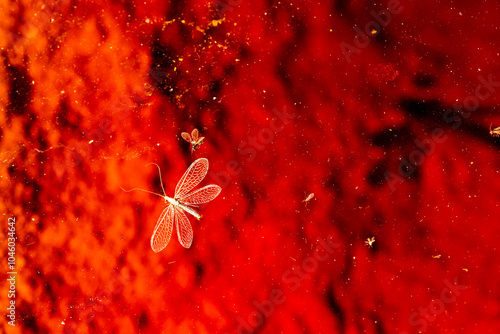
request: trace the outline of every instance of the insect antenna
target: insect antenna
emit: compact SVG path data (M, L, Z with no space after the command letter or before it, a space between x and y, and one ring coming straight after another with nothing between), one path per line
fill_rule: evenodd
M163 195L153 192L139 188L135 188L128 190L123 189L125 188L120 187L123 191L128 192L135 191L133 190L138 190L149 193L159 196L163 198L167 196L166 195L163 185L161 176L161 172L160 168L157 164L153 163L150 163L145 166L152 165L150 164L156 165L159 171L160 182L164 195Z
M123 189L125 188L120 187L123 191L127 192L131 192L137 190L138 190L149 193L159 196L163 198L164 196L160 194L146 190L139 188L135 188L128 190Z
M147 166L152 164L156 166L158 168L160 181L161 185L164 195L165 197L166 195L163 184L161 175L161 171L159 165L158 165L155 163L150 163L145 166Z

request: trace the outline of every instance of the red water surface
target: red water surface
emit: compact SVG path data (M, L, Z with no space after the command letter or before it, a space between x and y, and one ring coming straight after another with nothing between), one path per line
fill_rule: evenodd
M0 252L8 259L8 218L15 218L15 298L9 298L7 259L2 264L0 299L5 315L10 301L15 300L15 328L7 316L0 317L1 333L496 333L500 332L499 254L499 140L489 135L489 125L499 126L500 76L497 2L436 1L359 1L285 2L236 0L204 1L78 2L63 0L56 2L4 1L1 16L0 144L2 236ZM163 251L155 254L149 245L152 232L164 205L162 198L142 192L124 192L120 187L162 192L157 169L147 163L159 164L166 193L172 197L177 182L187 167L200 156L210 160L210 172L201 185L215 183L224 188L218 198L200 208L201 221L190 217L195 237L191 249L182 248L175 235ZM206 140L194 154L179 134L197 127ZM371 248L364 241L374 236Z

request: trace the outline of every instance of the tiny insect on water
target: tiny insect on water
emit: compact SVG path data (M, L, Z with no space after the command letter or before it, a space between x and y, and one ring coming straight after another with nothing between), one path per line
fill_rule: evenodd
M492 124L490 124L490 135L494 137L500 137L500 127L497 127L492 129Z
M374 242L375 242L375 237L370 237L372 238L368 238L363 242L365 242L365 246L366 245L370 248L372 247Z
M193 152L199 148L203 143L203 141L205 137L199 137L199 133L197 129L196 128L192 130L191 135L187 132L182 132L181 135L183 139L191 144L191 152Z
M305 202L306 204L307 207L307 203L313 199L314 197L314 193L311 193L301 202Z
M192 207L197 207L199 204L208 203L217 197L222 190L220 186L211 184L191 192L190 191L200 183L205 177L208 171L209 161L205 158L200 158L193 162L188 168L177 184L173 198L166 196L161 177L161 171L159 166L155 164L158 168L160 175L160 181L163 192L163 195L142 189L136 188L128 190L122 189L127 192L138 190L150 193L162 197L167 205L161 214L155 227L151 240L151 247L154 252L159 252L165 248L170 240L174 224L175 224L180 244L187 249L191 246L193 238L193 232L192 227L184 211L192 215L199 220L202 216Z

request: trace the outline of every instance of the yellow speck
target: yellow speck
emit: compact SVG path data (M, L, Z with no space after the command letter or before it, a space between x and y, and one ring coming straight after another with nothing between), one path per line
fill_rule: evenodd
M215 27L220 24L224 21L224 17L223 19L217 20L212 20L210 24L208 24Z
M90 140L89 143L90 144L94 142L94 140Z

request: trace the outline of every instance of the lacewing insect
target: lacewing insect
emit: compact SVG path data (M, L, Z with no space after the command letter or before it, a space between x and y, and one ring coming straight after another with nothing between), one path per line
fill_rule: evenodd
M493 137L500 137L500 127L497 127L492 129L492 124L490 124L490 135Z
M191 144L191 152L193 152L199 148L203 143L203 141L205 137L199 137L199 133L197 129L196 128L192 130L191 135L187 132L182 132L181 135L183 139Z
M129 190L121 189L127 192L138 190L154 194L163 198L166 204L168 204L161 214L155 227L151 240L151 247L154 252L159 252L165 248L170 241L174 224L176 228L179 242L183 247L188 248L192 245L193 233L192 227L184 211L192 215L199 220L202 216L192 207L196 207L200 204L207 203L218 197L222 189L220 186L211 184L203 187L194 191L190 191L199 184L205 177L208 171L209 163L206 158L200 158L193 162L186 171L177 184L173 198L166 196L161 177L161 171L159 166L155 164L158 168L160 175L160 181L163 192L163 195L146 190L136 188Z

